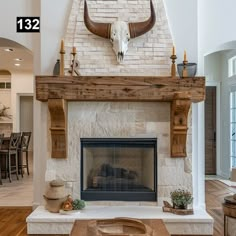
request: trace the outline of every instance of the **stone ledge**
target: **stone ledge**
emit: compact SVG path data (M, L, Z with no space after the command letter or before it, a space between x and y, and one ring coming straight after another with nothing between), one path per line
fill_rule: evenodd
M205 210L195 209L194 211L194 215L188 215L182 216L169 213L163 212L161 207L153 206L87 206L86 209L77 212L64 215L57 213L51 213L44 209L44 206L40 206L28 216L26 220L27 224L27 234L70 234L73 224L76 219L104 219L118 217L127 217L147 219L162 219L164 222L170 234L174 234L191 235L191 234L212 235L213 233L213 220L211 216L209 216Z

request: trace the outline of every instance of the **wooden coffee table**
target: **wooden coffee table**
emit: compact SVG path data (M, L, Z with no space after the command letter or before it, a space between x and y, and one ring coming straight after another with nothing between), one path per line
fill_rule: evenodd
M160 219L141 219L142 222L150 226L154 231L154 232L153 236L170 236L165 226L163 221ZM87 225L90 220L76 220L74 223L70 236L87 236Z

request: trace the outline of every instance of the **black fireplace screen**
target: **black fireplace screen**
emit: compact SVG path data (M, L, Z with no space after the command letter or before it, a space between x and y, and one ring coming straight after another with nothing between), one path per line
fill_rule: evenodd
M156 201L157 193L157 139L151 138L119 138L115 139L111 138L83 138L81 141L81 198L85 200L101 200L134 201Z

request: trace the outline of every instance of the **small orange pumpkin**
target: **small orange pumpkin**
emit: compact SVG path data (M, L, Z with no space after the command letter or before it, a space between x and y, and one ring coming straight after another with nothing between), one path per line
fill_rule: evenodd
M64 202L63 201L62 208L63 210L68 211L73 210L72 202L68 199Z

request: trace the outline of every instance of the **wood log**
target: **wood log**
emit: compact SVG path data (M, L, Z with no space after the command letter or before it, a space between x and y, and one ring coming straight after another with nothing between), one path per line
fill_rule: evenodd
M162 206L163 212L168 212L179 215L190 215L194 214L193 209L176 209L172 207L167 207L163 206L163 208Z

